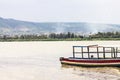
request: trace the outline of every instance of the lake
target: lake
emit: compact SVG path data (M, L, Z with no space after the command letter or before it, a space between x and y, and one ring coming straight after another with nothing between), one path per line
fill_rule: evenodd
M97 44L101 46L120 46L120 41L50 41L52 42L43 41L39 42L40 41L36 42L0 42L0 80L120 80L120 68L112 67L105 67L99 68L101 67L92 68L78 67L65 65L61 65L59 59L59 57L68 57L72 56L72 46L77 45L75 46L86 45L95 45Z

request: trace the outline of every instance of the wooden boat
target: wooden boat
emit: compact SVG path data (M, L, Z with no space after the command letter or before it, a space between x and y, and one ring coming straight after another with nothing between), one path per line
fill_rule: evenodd
M73 46L73 57L63 58L65 57L60 57L60 60L61 64L74 65L79 66L94 67L110 66L113 66L120 67L120 51L118 47L106 47L95 45L91 45L87 46Z

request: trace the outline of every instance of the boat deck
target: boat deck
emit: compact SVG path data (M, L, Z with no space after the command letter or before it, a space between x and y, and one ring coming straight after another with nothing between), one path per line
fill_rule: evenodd
M77 57L79 58L75 57L76 58L72 57L69 57L69 59L80 60L111 60L120 59L120 57L114 58L81 58Z

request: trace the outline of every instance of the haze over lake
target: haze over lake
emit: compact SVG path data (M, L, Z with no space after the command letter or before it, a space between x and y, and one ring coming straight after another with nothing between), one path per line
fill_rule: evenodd
M43 41L44 42L1 42L0 45L0 80L77 80L75 79L82 80L80 79L87 80L119 80L120 78L120 68L113 67L93 68L75 67L71 66L63 65L60 64L59 57L67 57L72 56L72 46L75 45L91 45L95 44L107 46L119 46L120 42L120 41L66 41L47 42Z

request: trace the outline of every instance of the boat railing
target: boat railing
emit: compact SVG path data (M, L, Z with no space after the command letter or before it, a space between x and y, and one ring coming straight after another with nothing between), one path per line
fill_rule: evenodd
M120 48L116 47L106 47L95 45L90 45L88 46L73 46L73 58L74 58L78 57L77 54L78 56L79 54L79 58L86 58L91 59L95 58L102 59L115 58L120 58Z

